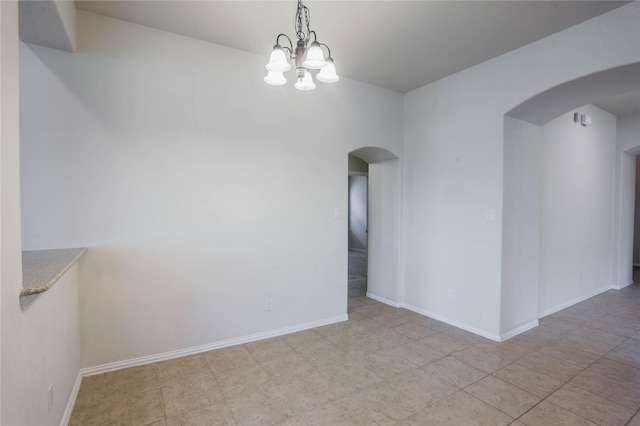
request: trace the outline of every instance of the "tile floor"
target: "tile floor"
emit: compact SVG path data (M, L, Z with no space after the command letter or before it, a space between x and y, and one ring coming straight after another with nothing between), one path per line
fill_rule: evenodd
M539 327L499 344L406 310L389 307L362 296L350 297L349 321L271 339L84 378L71 419L70 425L452 425L545 425L640 425L640 285L633 285L621 291L609 291L541 320Z

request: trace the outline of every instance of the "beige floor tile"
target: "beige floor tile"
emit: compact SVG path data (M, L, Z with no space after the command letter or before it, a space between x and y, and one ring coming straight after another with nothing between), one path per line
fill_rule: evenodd
M542 402L523 415L519 420L523 423L528 426L596 426L596 424L576 415L569 411L554 404L547 401L542 401Z
M293 350L290 346L286 344L284 340L280 338L274 338L250 343L244 345L247 350L251 355L251 357L259 363L269 362L291 353Z
M389 354L400 357L418 366L425 366L437 360L445 357L445 354L419 342L412 342L401 346L390 347L385 351L378 351L380 352Z
M210 368L215 376L227 373L243 368L256 365L256 361L251 356L244 346L236 346L210 351L203 354Z
M216 377L216 380L220 389L225 396L233 396L254 390L261 385L269 381L269 377L265 371L258 365L251 366L224 373Z
M330 343L320 335L313 330L304 331L283 336L281 339L295 351L306 350L311 350L330 345Z
M628 339L622 343L618 346L619 348L640 353L640 341L638 340L632 339Z
M339 403L330 403L299 416L310 426L325 426L329 425L342 426L372 426L372 419L359 410L349 409Z
M640 368L640 353L626 349L620 348L616 348L610 352L605 355L605 358L620 362L627 364L636 368Z
M467 348L471 346L471 345L463 342L451 336L447 335L443 333L438 333L421 340L421 342L447 355L460 351Z
M620 381L624 381L639 385L640 385L640 369L634 367L627 364L622 363L604 358L601 358L590 366L588 367L587 371L592 371Z
M393 347L411 343L412 339L393 330L394 329L384 328L386 329L379 330L370 334L371 337L375 339L381 347Z
M368 416L374 413L378 414L374 419L380 424L387 423L394 424L398 421L406 418L425 408L425 400L419 395L409 394L398 389L387 383L383 383L373 388L362 391L357 398L358 407L364 411Z
M335 425L491 425L590 425L589 420L596 424L640 426L638 415L631 420L640 402L640 286L633 286L631 290L609 291L542 320L540 326L499 344L407 310L394 308L365 297L352 298L349 321L266 340L84 378L72 414L70 425L199 425L206 424ZM541 397L544 401L532 406Z
M488 374L462 362L450 356L448 356L423 367L424 371L431 375L436 376L445 380L459 388L463 388L479 380Z
M418 398L420 403L425 406L429 405L443 398L456 392L458 388L447 381L431 374L421 369L418 369L409 371L389 382L390 385L395 389Z
M186 382L182 382L162 388L162 395L164 402L167 417L174 417L205 408L214 404L224 402L224 398L216 383L215 379L207 377L199 377Z
M418 366L400 357L394 357L377 353L362 360L363 362L377 375L387 380L390 380L404 373L409 370L414 369Z
M537 351L544 354L549 355L567 362L575 364L583 368L585 368L597 360L600 356L589 352L581 351L579 345L567 343L564 341L547 346L538 349Z
M470 345L476 345L476 344L489 342L489 340L485 338L464 330L457 328L453 327L443 332L443 333L458 340Z
M425 338L434 334L438 334L438 331L431 329L426 326L414 322L410 322L394 327L393 330L411 339L416 340Z
M513 362L513 361L495 353L491 353L483 349L475 347L471 347L450 355L458 360L487 373L491 373L506 366Z
M626 426L640 426L640 412L638 412L629 422Z
M284 403L283 398L264 390L259 390L252 392L248 391L235 397L227 399L227 403L232 413L233 417L238 425L270 425L282 423L295 416L295 411Z
M516 418L528 410L539 402L540 398L492 376L488 376L465 388L465 391L507 414Z
M577 329L570 334L570 336L578 336L593 340L599 342L601 342L614 347L618 345L623 342L626 338L613 334L609 333L599 330L595 330L590 327L586 326L582 326Z
M441 332L454 328L454 327L448 324L428 317L422 316L418 316L412 321L417 323L428 327L436 331Z
M370 334L381 331L387 328L378 322L373 320L369 317L363 317L365 318L350 320L344 324L351 328L357 333L366 334Z
M514 363L492 374L493 375L515 386L541 398L545 398L564 384L564 382L516 363Z
M570 383L582 389L599 396L616 402L634 410L640 409L640 385L625 381L620 381L595 372L586 370L574 378Z
M603 342L594 340L584 336L571 334L563 337L564 342L575 346L579 348L583 351L592 353L597 355L600 357L607 353L615 347L615 345L610 344Z
M394 311L389 311L379 315L377 315L370 317L375 321L385 326L390 328L394 327L410 322L412 322L412 318L408 317L404 315L400 312Z
M514 419L495 408L463 391L459 391L428 408L410 417L399 424L405 426L424 426L428 425L449 426L459 426L463 425L468 426L498 426L509 425Z
M563 387L548 397L548 401L568 410L579 416L587 419L595 423L615 426L619 425L622 426L631 418L635 411L606 399L600 397L569 384Z
M533 329L519 335L515 336L508 340L510 343L525 347L531 350L535 350L543 346L551 345L559 340L560 336L554 334L543 332L539 326Z
M114 398L121 398L125 395L148 391L160 388L160 381L155 366L151 364L141 366L128 368L103 374L101 382L101 398L109 399Z
M213 377L211 370L203 354L197 354L160 362L154 364L156 367L161 386L166 386L184 381L193 379L202 376Z
M520 359L516 363L550 376L565 382L570 380L575 376L581 372L583 368L574 364L563 361L548 355L537 352L534 352L529 355Z
M185 414L180 416L167 418L166 422L167 426L235 426L236 422L234 420L230 408L225 404L221 403L219 404L215 404L202 409Z
M79 409L74 411L70 420L69 425L73 426L78 425L132 425L147 425L156 422L164 421L165 415L162 397L159 389L149 391L131 394L127 394L123 397L99 401L97 404L89 409Z
M261 364L261 369L271 378L287 377L291 378L300 377L306 377L315 371L312 365L304 358L300 355L294 352L293 352L275 360Z

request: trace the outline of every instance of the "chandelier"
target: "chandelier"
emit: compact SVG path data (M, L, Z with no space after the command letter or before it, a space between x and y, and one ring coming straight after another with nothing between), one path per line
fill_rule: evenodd
M305 91L312 90L316 87L312 77L311 70L320 70L316 75L317 80L324 83L333 83L339 80L329 48L326 44L317 42L315 31L309 29L310 15L308 8L302 4L302 0L298 0L297 10L295 20L295 25L297 41L295 51L291 39L285 34L279 34L270 56L269 62L266 66L268 72L264 80L267 84L278 86L284 85L287 81L283 73L291 69L290 61L295 60L296 74L297 80L294 88ZM280 46L281 36L287 39L289 46ZM328 54L325 58L322 46L326 48ZM313 33L313 42L309 42Z

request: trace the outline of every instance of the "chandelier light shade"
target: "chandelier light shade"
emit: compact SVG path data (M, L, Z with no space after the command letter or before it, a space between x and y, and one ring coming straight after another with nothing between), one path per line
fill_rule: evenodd
M270 58L269 62L266 66L266 69L271 72L279 72L281 73L290 70L291 65L288 61L285 51L279 45L275 45L273 49Z
M271 71L269 71L267 75L266 77L265 75L264 81L268 84L276 86L282 85L286 84L286 79L283 74L283 72Z
M316 86L313 80L311 73L307 70L302 77L298 77L298 81L295 83L294 87L299 90L306 91L313 90Z
M336 73L335 65L332 58L327 58L326 64L316 76L317 80L324 83L333 83L338 81L339 77Z
M295 88L304 91L312 90L316 87L310 70L320 70L315 77L323 83L333 83L339 80L329 47L325 44L317 41L315 31L310 30L310 14L308 8L302 4L302 0L298 0L295 24L297 40L295 50L291 39L285 34L278 34L266 68L268 72L264 80L269 85L282 85L287 83L283 73L291 69L291 61L295 61L296 79ZM280 42L281 36L288 41L289 46L282 46ZM327 56L325 57L323 47L327 49ZM310 40L313 34L313 41Z

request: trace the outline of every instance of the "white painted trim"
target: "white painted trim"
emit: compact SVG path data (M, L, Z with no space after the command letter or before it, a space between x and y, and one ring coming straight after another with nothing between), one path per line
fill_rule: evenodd
M500 335L500 340L501 342L505 341L510 338L527 331L538 326L540 321L536 320L526 323L521 326L515 328Z
M581 302L586 300L611 289L615 289L614 285L597 289L585 295L561 304L553 308L543 311L538 314L538 318L540 319L557 312Z
M75 382L68 399L67 404L60 423L61 426L67 426L70 420L76 400L81 384L83 376L80 369L77 374Z
M489 333L484 330L453 320L423 309L410 305L405 304L402 307L425 316L429 317L456 327L470 332L489 339L497 342L501 342L501 336L495 334Z
M381 296L377 295L374 293L367 291L366 296L370 298L390 306L397 308L401 308L403 306L397 302L391 300Z
M130 367L142 365L199 353L208 351L275 337L322 326L336 323L348 320L348 315L346 314L315 321L309 322L296 325L235 338L193 347L142 357L105 364L81 369L80 372L83 377L114 371Z
M631 279L628 283L616 286L612 286L612 289L619 290L623 289L624 288L634 284L634 281L632 280Z

